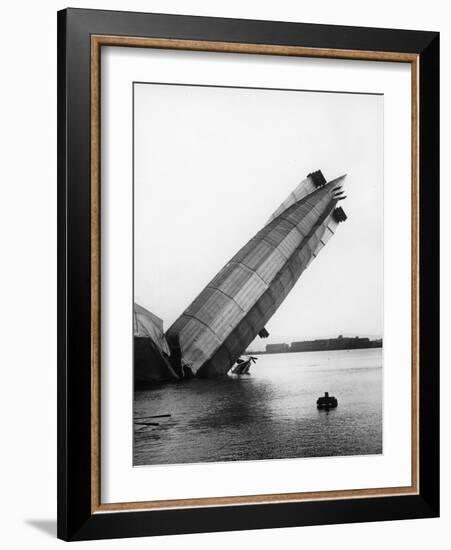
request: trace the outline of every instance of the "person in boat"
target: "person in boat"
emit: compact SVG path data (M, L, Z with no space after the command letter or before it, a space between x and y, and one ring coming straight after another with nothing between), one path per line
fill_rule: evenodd
M324 396L317 399L317 407L320 408L326 408L328 409L337 407L338 403L338 402L337 398L333 396L329 396L329 392L325 392Z

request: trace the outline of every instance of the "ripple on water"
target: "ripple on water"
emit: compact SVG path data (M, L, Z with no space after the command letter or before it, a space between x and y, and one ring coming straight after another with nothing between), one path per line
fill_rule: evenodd
M154 419L158 426L134 426L134 465L192 463L205 462L377 454L382 453L382 349L362 350L262 355L252 368L250 376L232 377L209 380L194 379L173 384L162 385L135 393L134 406L134 419L164 414L171 416ZM339 405L337 409L326 411L316 409L316 399L326 391L338 397Z

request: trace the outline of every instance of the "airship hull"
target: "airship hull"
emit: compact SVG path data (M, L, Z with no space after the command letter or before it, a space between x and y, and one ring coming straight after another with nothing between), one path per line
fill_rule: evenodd
M295 285L302 273L335 231L338 222L337 209L339 180L315 186L313 192L307 185L302 188L302 192L294 193L281 206L262 229L228 262L175 322L166 334L170 346L179 346L183 362L196 376L209 378L224 375L262 330Z

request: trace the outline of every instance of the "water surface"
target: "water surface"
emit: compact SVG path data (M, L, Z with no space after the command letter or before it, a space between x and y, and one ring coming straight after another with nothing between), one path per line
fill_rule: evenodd
M142 426L135 424L134 441L134 465L191 463L219 461L292 458L378 454L382 452L382 349L369 349L260 355L256 364L252 366L250 375L232 376L210 380L196 379L158 386L135 393L134 408L134 419L164 414L172 416L153 419L159 426ZM327 411L316 409L316 399L326 391L338 398L338 408Z

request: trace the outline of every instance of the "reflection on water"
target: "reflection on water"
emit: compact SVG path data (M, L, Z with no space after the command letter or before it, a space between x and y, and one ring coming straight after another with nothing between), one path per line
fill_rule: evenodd
M210 380L195 379L135 392L134 419L166 414L171 416L150 419L156 426L135 424L134 443L134 465L191 463L200 462L377 454L382 452L382 349L359 350L261 355L251 369L251 374ZM316 409L316 399L326 391L338 398L338 408L327 411Z

